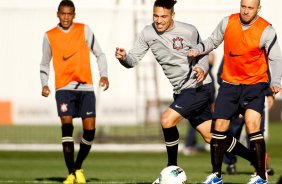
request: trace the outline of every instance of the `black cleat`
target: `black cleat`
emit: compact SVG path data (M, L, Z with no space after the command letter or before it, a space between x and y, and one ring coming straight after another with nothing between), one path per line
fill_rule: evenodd
M266 171L269 176L275 175L274 174L274 169L272 168L266 168Z

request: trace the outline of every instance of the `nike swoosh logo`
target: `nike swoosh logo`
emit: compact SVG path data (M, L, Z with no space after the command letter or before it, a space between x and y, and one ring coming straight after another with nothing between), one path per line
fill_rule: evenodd
M177 108L183 108L177 105L174 106Z
M63 60L66 61L76 54L78 52L75 52L70 55L66 57L64 56L63 55Z
M212 180L212 184L217 184L222 183L222 181L214 182Z
M89 115L93 113L94 112L86 112L86 115Z
M244 55L242 54L235 54L230 51L229 54L230 57L236 57Z

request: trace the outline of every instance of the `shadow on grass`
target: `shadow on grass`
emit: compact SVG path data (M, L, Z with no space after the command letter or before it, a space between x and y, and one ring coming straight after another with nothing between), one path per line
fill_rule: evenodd
M254 174L254 172L243 172L237 171L237 174L233 174L234 176L239 175L249 175L250 176ZM228 175L226 172L222 172L223 174Z
M249 175L250 176L254 174L254 172L249 172L237 171L237 173L232 175L233 176L239 175L237 176L242 175ZM225 175L229 175L227 173L223 171L222 174ZM210 174L212 172L206 171L205 172L206 174Z
M54 181L58 182L62 182L67 178L61 177L48 177L44 178L37 178L34 180L39 181L43 181L41 182L46 181L51 181L56 182ZM89 178L88 177L87 182L100 181L98 178Z
M34 180L39 181L53 181L62 182L66 179L62 177L47 177L45 178L37 178Z
M224 184L241 184L243 183L230 182L224 182ZM198 184L203 184L201 182L199 183L195 183ZM189 182L188 184L190 184ZM192 183L191 182L191 184L192 184Z
M153 183L145 182L140 182L142 183L138 182L133 184L152 184ZM133 183L123 183L126 184L131 184Z

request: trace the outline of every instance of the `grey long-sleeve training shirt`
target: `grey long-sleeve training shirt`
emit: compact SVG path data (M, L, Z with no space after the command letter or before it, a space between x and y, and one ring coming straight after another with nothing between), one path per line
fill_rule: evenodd
M125 67L130 68L136 66L138 63L144 56L150 48L157 61L163 69L164 73L169 80L173 87L174 93L179 94L183 89L190 88L195 88L203 84L211 83L212 82L211 78L208 73L209 65L207 56L202 56L196 59L190 58L187 57L188 50L199 43L201 39L197 30L193 25L177 21L174 21L174 27L162 33L158 33L155 29L153 24L145 26L145 27L138 37L137 40L125 58L125 62L121 62ZM207 75L203 83L197 83L195 76L196 72L191 70L196 66L197 66L203 69Z

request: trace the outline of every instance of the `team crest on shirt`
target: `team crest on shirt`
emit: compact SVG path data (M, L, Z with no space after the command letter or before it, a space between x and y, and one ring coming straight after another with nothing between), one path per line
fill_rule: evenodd
M63 104L60 104L60 108L61 112L65 112L69 109L68 108L67 106L69 105L65 103L61 103Z
M180 37L177 37L172 39L173 43L173 49L176 49L177 51L181 49L183 49L183 41L184 39Z

